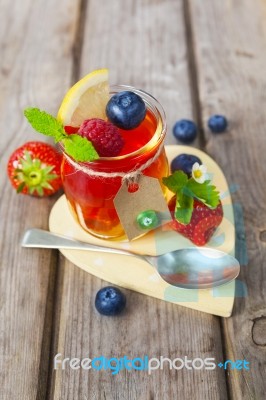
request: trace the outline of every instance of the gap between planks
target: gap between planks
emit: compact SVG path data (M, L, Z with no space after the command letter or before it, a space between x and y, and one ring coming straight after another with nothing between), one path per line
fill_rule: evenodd
M79 9L79 13L76 28L76 30L74 42L72 50L72 61L73 59L72 69L71 84L75 83L80 79L80 75L81 57L84 39L84 35L85 25L87 13L88 0L80 0Z
M203 114L202 114L200 98L198 75L198 71L196 54L195 50L194 35L192 23L192 17L190 5L190 0L183 0L184 19L188 56L188 65L190 84L191 96L193 111L194 118L196 123L198 127L199 141L199 147L204 151L206 151L206 139L204 133ZM223 357L226 360L226 354L225 335L224 328L221 317L217 317L219 321L221 336L221 346ZM227 396L229 400L231 398L230 394L228 378L226 371L224 371L226 387Z
M36 398L39 399L47 398L48 393L49 389L50 376L52 372L51 367L51 358L54 340L54 335L53 335L55 323L55 312L57 303L58 289L60 286L58 283L59 251L52 250L54 254L53 261L50 266L49 282L48 286L47 295L46 307L44 321L44 329L42 342L41 347L38 381L37 393ZM45 368L42 366L45 365Z
M58 324L60 320L61 300L61 293L63 274L60 274L61 255L57 249L57 262L54 270L50 272L48 295L44 327L48 325L50 341L45 339L45 335L42 343L38 384L37 399L44 398L48 400L54 398L54 374L53 367L54 351L57 347L58 337ZM72 49L72 69L70 85L78 81L80 73L80 63L84 37L84 30L86 18L87 5L89 0L80 0L78 18L77 18L74 42ZM45 360L46 364L45 373L41 370ZM48 357L44 355L48 352Z
M198 131L199 147L204 151L206 142L204 134L204 128L201 109L200 103L200 99L198 79L197 60L196 62L195 49L194 37L190 7L190 2L187 0L183 0L183 4L185 32L187 48L188 62L188 68L190 83L191 99L192 103L193 115L196 123L198 127Z

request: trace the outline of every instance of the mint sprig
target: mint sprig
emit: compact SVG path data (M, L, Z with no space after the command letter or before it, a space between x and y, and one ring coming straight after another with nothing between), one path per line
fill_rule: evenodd
M62 140L66 153L76 160L79 161L84 162L98 159L99 157L94 147L90 141L77 134L72 134L65 137Z
M176 198L175 217L179 222L186 225L190 222L192 215L193 211L194 199L197 199L203 203L207 206L211 208L216 208L219 203L219 193L214 185L211 185L210 179L202 183L199 183L192 178L188 179L187 175L182 171L175 171L172 175L163 178L163 184L171 191L176 194Z
M31 125L36 131L45 135L50 136L54 138L55 142L58 142L63 139L66 135L63 125L53 116L37 108L28 108L24 110L24 114L28 121Z
M92 161L98 159L99 156L94 147L92 143L87 139L76 134L69 134L69 135L65 132L63 124L51 115L37 108L28 108L24 110L24 114L31 126L38 132L42 134L53 138L56 143L60 141L63 143L65 151L68 155L72 157L75 161L86 162Z

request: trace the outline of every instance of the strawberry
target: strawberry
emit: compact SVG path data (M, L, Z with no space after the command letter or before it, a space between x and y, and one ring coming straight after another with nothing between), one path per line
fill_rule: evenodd
M12 185L16 189L18 193L28 194L39 197L52 195L61 188L62 184L60 176L61 156L55 148L43 142L28 142L13 152L9 159L7 167L7 172Z
M214 209L209 208L203 203L195 199L193 206L193 211L192 216L190 222L186 225L181 223L175 219L170 223L171 228L175 230L192 241L192 242L198 246L203 246L208 242L218 226L219 226L223 218L223 211L221 202L219 200L218 206ZM175 195L170 201L168 205L173 216L174 214L176 202Z

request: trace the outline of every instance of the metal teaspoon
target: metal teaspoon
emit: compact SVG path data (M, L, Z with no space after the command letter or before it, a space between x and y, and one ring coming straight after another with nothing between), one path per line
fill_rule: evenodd
M136 257L146 261L156 269L160 275L168 284L185 289L204 289L213 288L227 283L235 279L238 275L240 271L240 264L234 257L224 252L215 249L203 247L203 248L198 247L175 250L165 254L157 256L141 255L129 251L113 248L95 245L83 242L64 236L56 234L43 230L42 229L30 229L25 232L21 242L22 247L44 248L82 250L88 250L96 252L102 252Z

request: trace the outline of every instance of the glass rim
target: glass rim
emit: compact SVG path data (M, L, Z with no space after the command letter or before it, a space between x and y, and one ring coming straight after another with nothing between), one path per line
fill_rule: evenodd
M166 121L166 117L165 112L162 106L157 99L147 92L141 89L138 89L132 86L126 85L110 85L110 94L122 91L131 91L137 94L142 98L146 105L148 109L152 112L155 117L157 122L157 126L153 136L145 145L138 149L133 152L119 156L113 157L100 157L94 161L82 162L77 161L73 160L74 163L85 165L96 163L100 161L111 161L124 160L128 158L140 155L144 153L148 150L150 150L162 140L163 140L166 134L166 127L167 129ZM65 154L64 149L61 143L60 144Z

